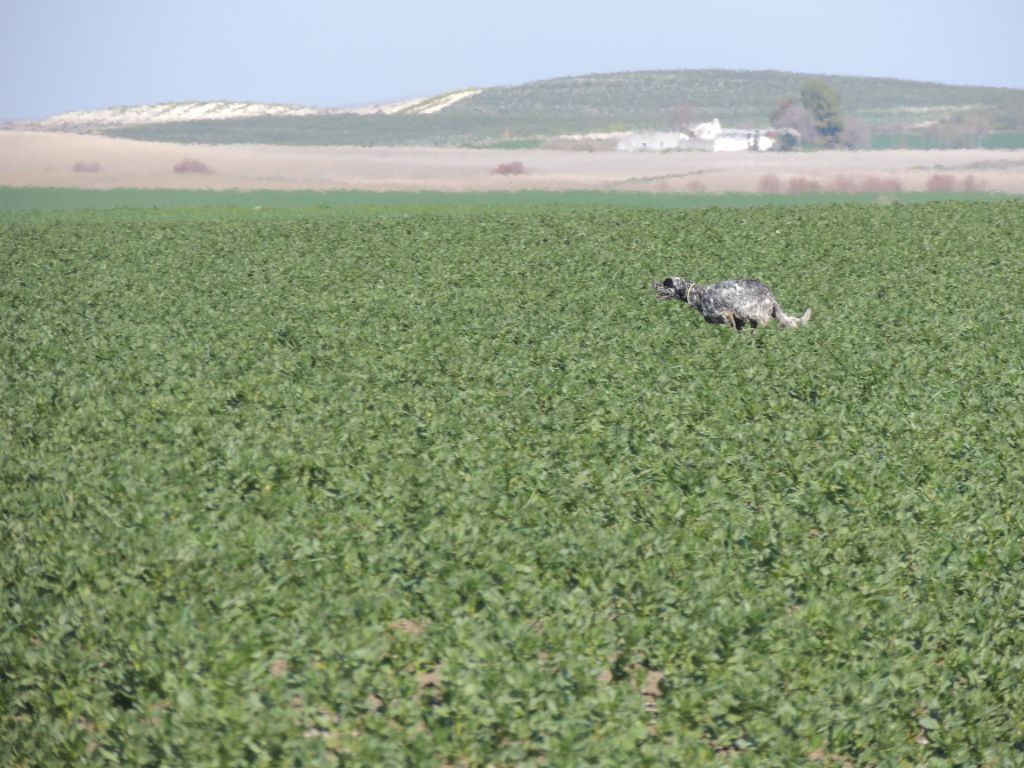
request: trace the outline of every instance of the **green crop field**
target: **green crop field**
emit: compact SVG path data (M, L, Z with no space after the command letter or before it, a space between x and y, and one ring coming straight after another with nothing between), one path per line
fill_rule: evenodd
M136 217L137 209L170 210L172 216L182 216L180 209L192 208L223 209L275 209L274 216L335 215L343 211L378 213L389 210L528 208L603 207L659 209L746 208L768 206L817 205L854 202L869 203L914 203L947 201L990 202L1021 198L1010 194L986 192L811 192L776 194L735 192L717 194L666 193L584 190L556 191L535 190L472 193L338 190L334 191L120 189L102 190L34 187L0 188L0 214L81 211L105 210L104 216Z
M1024 323L1024 202L1009 201L675 209L589 205L350 206L342 208L133 210L0 213L0 764L177 766L448 765L1004 766L1024 764ZM751 276L769 282L786 312L815 311L808 327L737 334L674 302L656 303L649 283L671 274L702 281Z

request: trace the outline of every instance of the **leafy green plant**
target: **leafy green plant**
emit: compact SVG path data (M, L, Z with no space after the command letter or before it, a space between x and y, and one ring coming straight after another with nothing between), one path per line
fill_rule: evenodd
M1019 449L1024 438L1024 339L1015 320L1024 206L1011 202L681 210L564 206L310 210L147 210L0 216L0 585L0 762L6 765L669 764L1014 764L1022 759L1019 633L1024 603ZM813 307L814 320L799 331L734 334L653 297L648 283L669 273L703 281L750 276L770 283L783 306Z

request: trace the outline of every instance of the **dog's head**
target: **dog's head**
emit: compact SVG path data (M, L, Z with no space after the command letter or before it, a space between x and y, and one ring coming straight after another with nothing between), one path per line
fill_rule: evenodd
M656 290L658 300L665 300L676 299L685 301L686 293L691 282L679 277L669 277L660 282L653 283L652 287Z

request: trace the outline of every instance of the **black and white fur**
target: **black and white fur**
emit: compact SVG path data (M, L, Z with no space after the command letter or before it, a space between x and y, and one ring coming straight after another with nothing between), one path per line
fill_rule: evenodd
M753 330L775 319L782 328L793 328L805 325L810 319L812 311L808 308L801 317L790 317L783 312L769 287L759 281L749 279L724 281L714 285L702 286L679 277L670 277L659 283L652 284L661 300L677 299L697 309L708 323L724 324L741 331L748 323Z

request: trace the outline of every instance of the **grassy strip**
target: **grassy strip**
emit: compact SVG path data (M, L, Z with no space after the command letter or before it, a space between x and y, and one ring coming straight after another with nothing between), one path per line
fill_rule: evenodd
M890 193L845 193L761 194L747 193L685 194L582 190L561 192L539 191L465 193L431 192L375 192L351 190L327 191L118 189L110 190L28 187L24 188L0 187L0 211L68 211L86 209L259 208L301 209L331 207L456 207L585 206L596 205L629 208L693 209L714 207L745 208L766 205L816 205L854 202L869 203L910 203L955 200L960 201L991 201L1005 199L1011 195L984 193L910 192Z

